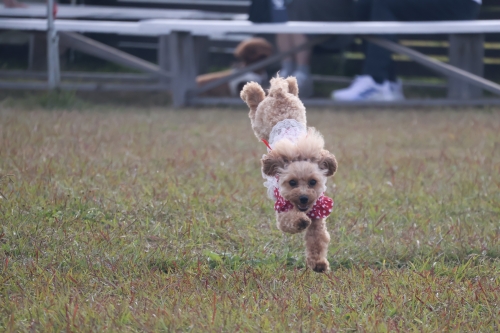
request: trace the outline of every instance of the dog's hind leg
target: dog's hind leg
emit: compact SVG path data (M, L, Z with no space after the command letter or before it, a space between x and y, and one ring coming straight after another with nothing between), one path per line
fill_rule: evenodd
M285 212L277 213L276 212L277 224L278 229L284 232L292 234L298 233L304 231L311 223L311 219L303 212L298 211L294 209Z
M266 96L264 91L258 83L254 82L248 82L243 88L240 93L240 96L244 102L250 107L249 116L252 122L254 121L256 111L259 104L263 101Z
M327 253L330 240L330 236L326 228L325 219L313 219L311 224L307 230L305 235L306 257L307 266L316 272L325 272L329 270L329 263L327 259Z

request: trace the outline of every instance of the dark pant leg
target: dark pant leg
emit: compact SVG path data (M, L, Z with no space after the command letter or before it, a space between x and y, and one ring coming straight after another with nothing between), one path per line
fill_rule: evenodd
M357 0L356 2L355 0L354 11L354 17L356 21L370 21L371 13L371 9L373 1L374 0Z
M381 83L386 80L395 81L395 65L391 58L392 54L390 51L370 43L365 42L364 46L365 50L365 60L363 66L363 75L370 75L377 83ZM358 10L357 14L369 21L397 21L396 17L392 9L387 1L371 0L367 0L362 4L364 7ZM397 40L395 35L386 35L384 36L379 36L393 41Z
M357 11L358 19L362 20L377 21L417 21L464 20L475 19L479 11L480 6L472 0L359 0ZM365 60L363 70L363 74L372 76L376 82L380 83L386 80L395 81L395 71L394 64L391 57L391 52L387 50L367 42L365 53ZM395 35L385 35L383 36L377 36L394 41L398 40Z

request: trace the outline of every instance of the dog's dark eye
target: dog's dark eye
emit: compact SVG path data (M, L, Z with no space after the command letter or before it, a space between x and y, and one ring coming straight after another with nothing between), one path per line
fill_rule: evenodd
M289 185L293 187L297 186L298 184L296 180L291 180L290 182L289 180Z
M315 186L317 183L317 181L313 179L309 181L309 185L311 186Z

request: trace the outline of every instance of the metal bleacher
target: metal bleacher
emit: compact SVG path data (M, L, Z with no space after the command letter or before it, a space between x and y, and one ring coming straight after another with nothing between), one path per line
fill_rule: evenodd
M250 0L191 0L187 1L177 0L84 0L88 4L104 4L120 6L133 6L156 7L175 9L193 9L222 12L238 13L244 15L248 10ZM364 58L360 39L356 39L354 43L344 51L340 58L338 56L334 58L342 63L343 69L329 75L317 73L315 77L317 81L345 84L350 83L352 75L356 74ZM449 45L448 34L435 34L433 35L401 35L400 43L441 61L448 61ZM408 57L395 55L398 73L405 78L409 78L404 82L411 87L421 87L442 89L446 87L445 83L437 82L431 78L439 79L433 71L414 64ZM491 80L500 81L500 34L487 34L484 40L484 76ZM231 59L231 52L235 45L246 36L242 35L238 37L213 39L210 44L212 52L216 52L221 60L218 65ZM484 20L500 19L500 0L483 0L482 8L479 19ZM154 47L155 41L146 43L134 42L127 42L120 44L124 46L134 46L138 48ZM324 50L319 49L319 61L332 61L332 57L325 57ZM435 83L425 83L417 78L424 78Z
M476 93L484 89L496 95L500 90L500 85L482 78L482 63L487 68L484 72L487 79L497 80L499 49L500 21L487 21L498 19L498 6L494 0L485 0L480 22L421 22L409 23L387 22L348 22L338 23L292 22L285 24L252 24L245 20L245 11L249 1L201 0L180 1L168 0L142 1L131 0L116 0L105 3L121 7L95 7L88 5L81 7L60 6L56 28L65 46L148 73L144 78L154 82L155 77L161 81L148 85L141 85L140 89L164 90L173 88L174 104L178 106L189 104L231 102L230 100L211 100L195 97L202 91L193 87L193 75L203 72L193 61L204 56L216 39L220 38L233 45L246 36L255 34L298 33L325 34L346 34L357 35L383 46L399 54L396 58L400 72L404 77L423 76L435 76L435 70L442 75L456 78L463 89L450 89L455 91L455 104L460 105L464 99L470 99L468 84L474 85ZM0 19L3 29L28 31L32 33L47 31L42 7L37 14L34 5L30 11L23 11L20 15L30 19ZM359 43L355 43L340 54L345 68L358 68L362 57ZM63 89L107 90L112 89L134 89L134 85L107 85L101 83L95 84L60 84ZM61 73L63 79L72 75L78 78L91 77L101 80L105 77L132 77L132 74L72 73ZM130 53L131 48L144 49L147 45L157 59L146 61ZM401 44L390 44L369 35L396 33L400 35ZM28 84L0 82L0 87L46 89L43 83ZM317 81L340 83L347 83L350 77L315 75ZM454 50L454 45L477 48L478 52L473 56ZM110 47L88 37L110 35L113 42ZM451 99L427 102L408 101L407 105L425 104L438 105L451 103ZM460 58L481 66L481 70L470 68L460 62ZM285 54L278 54L259 66L267 65L282 58ZM498 103L498 99L476 99L473 103ZM10 14L0 10L0 17L18 17L11 9ZM444 83L426 83L422 86L450 87ZM330 103L325 100L310 100L310 105ZM163 60L167 54L175 64L166 64ZM218 8L220 12L195 9L202 8ZM122 39L125 35L135 39L136 43ZM448 61L449 55L452 67L436 60ZM142 9L126 7L132 5L136 6L143 5ZM419 62L425 66L415 65L409 59ZM0 77L11 75L1 71ZM148 9L149 5L162 8ZM485 53L484 60L481 53L484 47ZM418 72L412 73L413 68L418 68ZM35 74L24 72L17 75ZM318 45L311 43L303 47ZM119 49L126 49L128 54ZM464 72L461 68L473 73Z
M449 36L446 34L428 34L424 35L400 35L400 44L411 48L417 51L430 56L441 61L449 62ZM484 42L484 77L492 81L500 82L500 34L486 34ZM393 56L396 61L398 74L405 78L413 78L413 82L420 77L439 79L434 72L429 69L417 65L407 57L397 55ZM345 74L350 77L360 67L364 57L360 38L345 51L344 56ZM478 18L480 20L496 20L500 19L500 1L496 0L483 0L482 9ZM445 88L447 84L439 83L431 84L420 84L424 86L434 88ZM339 82L347 82L339 77ZM415 86L419 86L418 82Z

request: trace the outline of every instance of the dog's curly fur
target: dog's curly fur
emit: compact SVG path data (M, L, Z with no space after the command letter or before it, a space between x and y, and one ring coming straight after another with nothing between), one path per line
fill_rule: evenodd
M262 88L258 83L252 82L246 84L241 92L240 96L250 108L249 116L251 120L251 125L254 132L258 139L262 139L269 140L269 135L273 127L279 122L286 119L293 119L306 125L306 109L298 97L298 85L295 77L289 77L285 79L280 77L277 77L270 80L271 85L267 96Z
M241 60L245 67L262 60L272 55L273 51L273 46L269 42L262 38L254 37L243 41L238 45L234 51L234 55L237 59Z
M325 218L311 219L306 215L312 208L316 201L326 188L327 177L334 175L337 169L337 162L334 155L324 149L324 140L320 133L313 128L309 128L306 135L298 139L295 144L287 140L278 141L270 152L262 158L262 172L269 176L279 175L279 190L282 196L293 204L294 208L285 212L276 212L277 226L281 231L289 233L298 233L305 230L306 260L307 266L317 272L325 272L330 268L326 257L330 236L326 228ZM262 88L254 82L248 83L241 92L242 99L246 102L250 109L249 115L256 138L268 140L272 128L279 122L286 119L293 119L306 125L306 109L298 97L298 86L294 77L282 78L278 77L271 80L271 87L267 96ZM299 200L307 196L308 202L304 203ZM294 180L293 186L289 183Z

